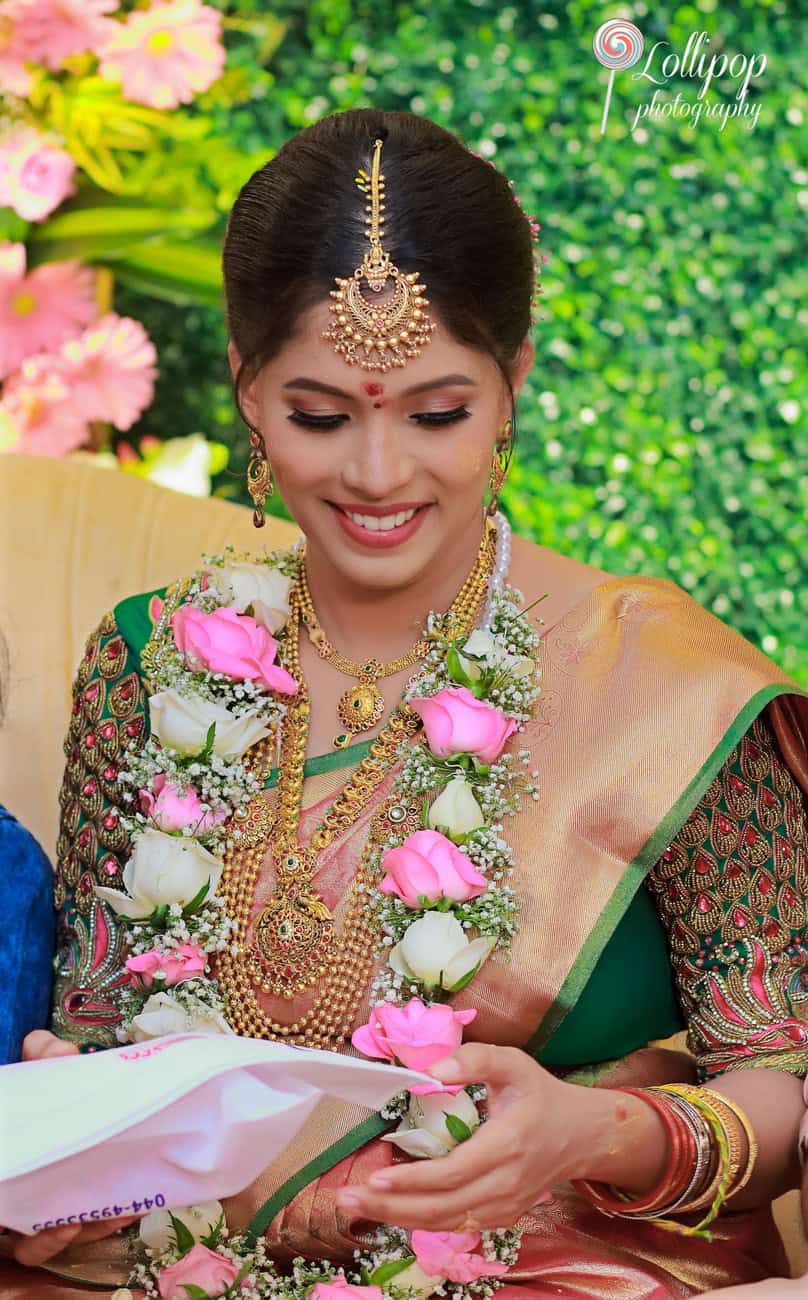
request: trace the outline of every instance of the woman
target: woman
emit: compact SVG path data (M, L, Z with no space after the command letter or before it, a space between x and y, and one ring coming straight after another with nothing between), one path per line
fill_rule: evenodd
M307 539L304 547L255 565L226 554L171 588L122 601L91 636L77 679L64 791L59 880L64 933L53 1032L93 1048L198 1024L426 1065L453 1093L412 1100L399 1123L324 1104L282 1158L226 1209L228 1225L251 1224L279 1263L299 1254L346 1268L369 1223L393 1224L416 1234L450 1233L473 1277L504 1272L472 1250L480 1231L522 1224L521 1247L503 1282L508 1296L676 1298L786 1273L768 1202L799 1179L797 1144L808 1043L805 1019L804 693L752 647L665 580L617 578L510 535L495 506L512 443L516 400L534 358L528 334L535 277L532 227L502 176L439 127L413 115L360 109L326 118L293 138L243 188L229 220L223 256L235 399L251 430L250 486L258 522L274 482ZM426 1295L459 1268L432 1254L415 1287ZM692 1056L645 1048L687 1025ZM467 1086L485 1082L490 1115L483 1127ZM196 920L214 891L226 899L227 923L211 904L204 932ZM54 1246L45 1235L26 1244L28 1262L47 1258ZM168 938L165 903L184 913Z

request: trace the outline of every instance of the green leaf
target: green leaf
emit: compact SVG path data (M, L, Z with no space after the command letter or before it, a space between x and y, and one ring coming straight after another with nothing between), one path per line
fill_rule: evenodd
M222 1230L225 1224L224 1212L222 1212L215 1224L211 1226L210 1231L206 1234L200 1237L201 1244L212 1250L216 1250L220 1240Z
M414 1263L416 1258L413 1254L402 1259L386 1261L375 1269L370 1276L370 1285L382 1286Z
M175 1236L177 1249L181 1257L185 1255L192 1249L195 1244L195 1237L181 1219L177 1218L170 1210L169 1215L171 1226Z
M472 1130L461 1118L448 1112L444 1112L445 1123L448 1131L452 1138L459 1143L468 1140L472 1135Z
M165 233L174 231L181 237L208 229L220 218L213 208L170 208L166 206L145 206L128 200L112 199L105 195L102 200L91 205L86 195L81 206L63 210L33 229L28 240L30 267L46 262L75 258L82 261L113 260L127 256L148 260L148 253L152 240L158 247L154 255L159 256L159 248L166 244Z
M115 261L114 268L117 278L132 288L176 304L195 303L222 307L221 247L212 241L173 241L156 239L132 248Z
M149 918L147 918L149 924L156 928L161 927L165 924L169 911L169 906L166 902L157 906Z
M189 1300L211 1300L209 1293L202 1288L194 1284L186 1283L181 1284L187 1293Z
M196 757L196 761L205 763L212 753L216 730L216 723L212 722L209 727L206 734L205 744Z
M446 661L447 670L451 679L460 685L468 687L473 687L473 681L461 665L459 655L455 647L451 646L447 654Z
M467 986L471 981L479 970L482 963L477 963L469 972L453 985L449 991L453 993L458 992Z
M210 887L210 879L208 879L191 901L183 909L183 916L187 917L192 915L199 910L209 891Z

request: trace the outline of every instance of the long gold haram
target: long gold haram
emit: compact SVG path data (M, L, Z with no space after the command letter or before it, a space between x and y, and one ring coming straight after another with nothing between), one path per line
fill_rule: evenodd
M294 874L295 893L311 893L310 880L318 851L330 844L335 836L353 825L389 770L403 741L418 730L421 721L404 703L395 710L323 818L306 852L301 852L297 832L302 794L309 705L303 694L288 709L284 720L276 811L272 816L263 795L253 799L240 820L240 847L226 851L221 886L228 915L238 923L238 948L218 956L216 975L225 998L228 1020L236 1033L318 1047L337 1047L349 1036L373 969L377 932L366 911L365 892L373 849L385 840L393 828L418 829L420 809L390 798L372 819L370 833L356 873L350 885L341 937L337 940L331 922L327 950L314 969L319 991L307 1012L290 1025L279 1023L261 1009L255 991L256 962L247 932L255 888L270 839L276 866L285 853L296 852L301 860ZM467 635L472 629L486 593L495 558L496 528L488 523L474 569L449 610L459 635ZM286 661L295 678L302 680L297 649L297 618L290 614ZM272 739L268 739L250 750L250 763L263 772L271 761ZM292 610L299 610L294 590L290 593ZM283 873L278 871L276 898Z
M395 659L385 662L372 658L362 661L352 660L341 655L329 641L318 620L308 584L304 552L299 571L299 597L301 612L300 617L311 641L321 658L343 673L358 678L357 683L344 692L338 703L338 715L343 729L334 739L335 748L343 748L350 744L355 733L369 729L379 721L384 711L384 698L376 682L416 664L426 651L428 643L420 638L409 651Z

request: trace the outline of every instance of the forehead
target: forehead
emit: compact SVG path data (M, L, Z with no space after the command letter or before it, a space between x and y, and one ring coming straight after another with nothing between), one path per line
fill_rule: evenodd
M456 340L445 328L436 312L430 308L437 327L418 357L409 358L404 366L384 372L365 370L358 365L349 366L330 341L322 339L322 333L332 321L329 300L322 300L302 315L296 334L262 371L262 380L274 387L282 388L299 377L307 377L335 387L357 399L381 397L392 401L414 387L451 375L462 376L480 387L494 382L498 373L497 365L487 355Z

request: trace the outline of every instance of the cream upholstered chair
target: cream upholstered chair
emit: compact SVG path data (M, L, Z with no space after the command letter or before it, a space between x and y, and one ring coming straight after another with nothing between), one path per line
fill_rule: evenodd
M64 764L62 744L69 717L72 679L87 637L104 613L123 597L162 585L196 568L203 553L231 543L238 549L259 550L288 544L298 533L292 525L269 517L263 530L254 529L250 509L214 499L199 499L153 485L147 481L98 464L90 455L59 460L8 455L0 457L0 628L9 651L8 712L0 733L0 800L35 834L53 860L58 826L58 795Z
M57 460L8 455L0 457L0 628L9 646L8 714L0 732L0 799L38 838L53 859L58 825L57 797L64 765L62 746L71 704L71 682L87 637L103 614L124 596L160 586L195 568L203 551L217 551L230 542L239 550L286 545L298 534L294 526L269 517L264 530L254 530L249 509L213 499L190 498L118 471L99 467L90 456ZM796 1272L808 1268L808 1253L799 1227L795 1193L777 1203L778 1219L788 1241Z

